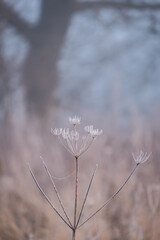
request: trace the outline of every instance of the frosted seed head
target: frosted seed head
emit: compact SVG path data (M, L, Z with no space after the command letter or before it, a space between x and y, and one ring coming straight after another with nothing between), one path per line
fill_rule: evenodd
M84 128L84 129L87 134L84 135L86 136L81 136L81 135L77 130L76 125L80 124L82 119L75 115L75 116L69 118L69 121L73 126L72 130L63 128L57 129L59 128L51 129L52 134L58 136L59 139L63 146L73 155L78 158L80 156L87 151L93 142L93 141L97 136L102 134L103 131L98 129L94 129L93 126L94 125L89 125Z
M66 130L65 127L62 131L62 136L65 140L66 139L69 137L69 129L67 128Z
M51 133L56 136L57 136L61 135L62 131L62 128L58 129L59 128L52 129L51 127Z
M93 130L93 125L89 125L91 126L85 126L84 129L89 135Z
M103 130L95 129L96 130L92 130L90 133L93 138L94 138L102 134L103 132Z
M71 139L77 141L79 140L79 133L76 131L71 131L70 136L71 134Z
M80 124L81 120L81 118L75 115L74 117L69 117L69 122L75 126L76 125Z
M139 155L137 156L134 155L134 153L132 153L133 158L137 165L138 165L147 161L151 155L151 151L149 154L147 152L145 153L141 150Z

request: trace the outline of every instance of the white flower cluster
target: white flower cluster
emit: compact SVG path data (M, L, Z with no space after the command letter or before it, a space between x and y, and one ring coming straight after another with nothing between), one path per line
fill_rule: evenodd
M151 155L151 151L149 154L147 152L145 153L141 150L139 155L137 156L133 155L135 154L133 152L132 155L134 160L138 165L147 161Z
M55 128L56 129L51 129L51 133L59 138L59 139L66 149L74 156L78 158L80 156L85 152L86 152L94 140L95 139L100 135L104 132L103 131L98 129L94 129L92 125L90 126L85 126L84 131L85 129L86 135L82 136L80 136L80 134L77 130L77 125L79 125L81 121L81 120L78 116L74 116L69 118L69 122L73 125L73 129L71 131L69 128L65 129L59 128L61 129Z

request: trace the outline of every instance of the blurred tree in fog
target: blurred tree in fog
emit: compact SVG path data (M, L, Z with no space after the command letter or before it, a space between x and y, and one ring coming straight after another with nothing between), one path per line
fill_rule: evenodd
M123 17L126 17L124 10L133 9L138 11L151 10L151 30L156 33L155 24L156 19L154 18L153 11L160 11L160 3L157 1L136 1L132 0L110 1L105 0L93 1L59 0L42 0L40 17L37 23L35 24L28 23L19 13L15 11L15 5L19 3L15 0L11 1L0 0L0 32L8 26L14 27L18 33L24 37L29 43L30 48L24 63L23 70L23 75L21 81L26 92L26 102L30 110L36 110L41 113L52 99L54 90L58 80L57 68L56 67L65 38L72 16L78 12L90 9L95 10L101 8L114 8L121 12ZM0 55L0 78L1 82L0 87L0 102L2 102L5 96L10 90L10 81L7 74L8 67L4 62L1 48Z

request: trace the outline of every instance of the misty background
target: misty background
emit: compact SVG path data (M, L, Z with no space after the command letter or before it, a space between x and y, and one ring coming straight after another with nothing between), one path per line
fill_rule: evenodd
M148 184L149 177L152 184L159 184L159 173L160 167L159 156L160 152L159 148L160 132L159 124L160 106L160 0L55 0L0 0L0 187L6 193L0 196L9 199L10 192L15 194L18 182L21 186L14 200L13 209L17 209L16 204L17 195L21 197L24 187L33 193L35 189L26 168L26 162L32 162L33 167L42 178L41 182L47 187L47 181L44 176L38 158L42 153L44 157L54 160L54 170L60 177L73 171L73 163L69 160L69 155L58 144L50 133L50 127L65 127L68 117L76 114L81 117L85 124L92 124L104 130L104 135L101 140L90 153L95 164L98 151L102 158L111 160L111 173L117 170L119 165L114 169L119 157L127 159L133 151L143 150L152 152L153 161L148 165L149 169L142 173L142 183ZM39 229L40 223L34 219L36 225L34 230L27 225L29 221L25 219L24 229L18 226L9 207L8 210L12 217L2 221L9 224L15 222L9 229L2 224L0 230L0 240L33 239L39 239L35 229ZM146 239L145 231L140 230L135 237L129 239ZM127 173L130 161L124 167L122 162L119 166ZM150 239L159 240L160 233L155 232ZM107 239L121 239L112 233ZM106 161L102 160L101 168L107 168ZM111 222L115 222L114 213L110 213ZM50 240L50 233L44 233L45 238ZM109 172L108 180L113 188L111 176ZM6 209L2 203L0 210L3 218L2 209ZM15 238L11 233L14 225ZM158 230L155 224L152 233ZM126 235L121 232L122 239L124 240ZM51 169L53 162L48 160ZM85 168L85 162L82 162L82 167ZM45 225L43 229L51 229ZM22 216L18 209L17 215ZM118 227L122 220L117 221ZM33 232L32 238L28 232ZM154 177L151 181L150 174ZM160 201L160 189L158 195ZM25 175L27 180L22 179ZM93 165L91 161L89 167ZM101 190L97 188L95 192Z
M56 105L72 112L79 112L81 108L100 114L112 111L116 108L124 115L129 115L133 107L146 114L151 113L158 110L160 97L159 63L160 49L159 39L160 33L160 1L75 1L71 0L59 1L45 1L39 0L27 1L5 0L0 2L0 62L1 70L0 75L1 83L0 90L1 116L2 122L5 117L6 112L11 111L14 115L35 114L44 115Z

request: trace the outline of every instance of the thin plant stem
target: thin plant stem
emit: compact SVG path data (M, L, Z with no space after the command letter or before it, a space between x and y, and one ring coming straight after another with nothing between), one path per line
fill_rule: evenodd
M59 194L55 184L53 180L52 176L45 162L44 161L43 159L42 162L49 177L51 181L55 192L57 196L59 202L66 217L71 227L72 226L73 227L71 222L67 214L62 201Z
M64 144L60 137L58 137L58 138L60 142L68 152L70 152L73 156L74 152L69 149L66 145L65 142Z
M77 213L78 198L78 169L79 171L78 167L79 169L78 162L78 157L75 157L76 163L76 172L75 187L75 199L74 214L74 228L72 238L72 240L75 240L76 230Z
M41 193L45 198L52 208L63 221L67 226L73 230L73 227L68 224L68 223L58 211L54 206L48 197L44 192L40 186L31 168L29 164L28 163L28 167L31 175L36 185L40 191Z
M94 140L94 138L93 138L87 147L81 152L79 156L80 156L87 151L93 142Z
M88 196L91 185L95 174L98 167L98 165L97 163L93 173L91 177L91 179L88 186L87 191L85 195L85 197L82 205L78 219L76 226L77 227L79 223L83 210Z
M139 164L138 162L134 167L133 169L125 181L122 185L109 199L96 211L91 215L83 222L77 227L79 228L85 224L87 222L93 217L107 205L113 200L113 197L114 199L123 188L129 180L135 171Z
M77 239L74 237L76 237L75 233L76 235L76 230L71 230L73 231L72 234L72 240L73 240Z

